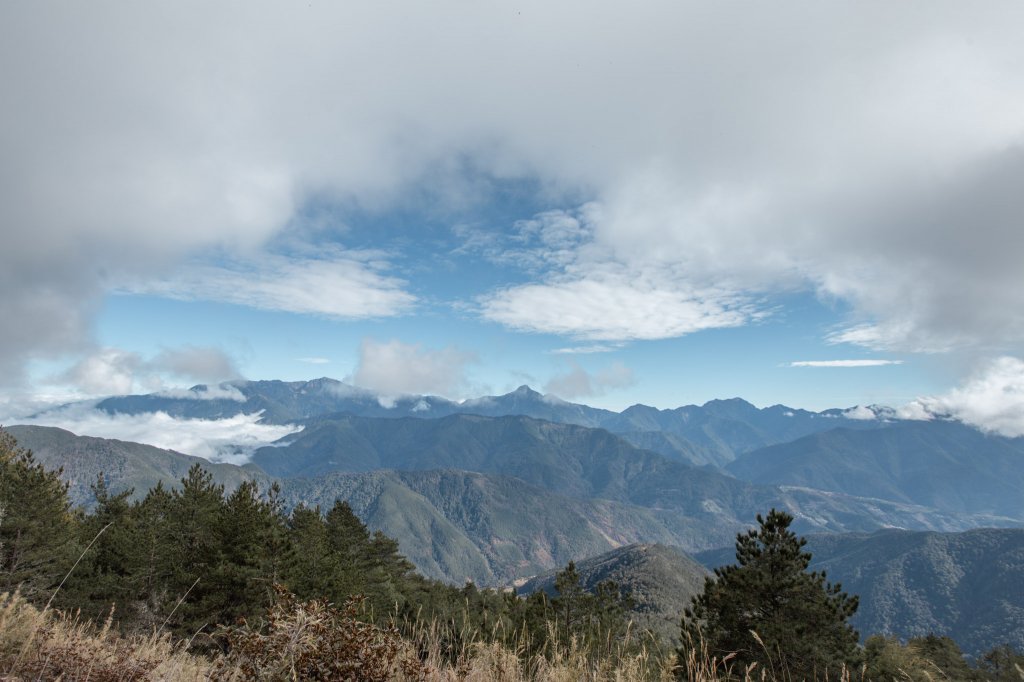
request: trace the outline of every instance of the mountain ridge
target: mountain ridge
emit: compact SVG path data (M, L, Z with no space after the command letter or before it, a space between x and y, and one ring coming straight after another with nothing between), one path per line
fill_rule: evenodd
M486 416L507 416L516 414L556 422L604 429L650 444L664 456L700 465L707 464L722 466L745 452L842 425L857 429L876 428L882 421L848 419L842 409L817 413L781 405L759 408L740 398L710 400L700 406L690 405L666 409L637 404L618 412L571 402L537 392L525 384L504 395L479 397L457 402L436 396L410 395L385 400L373 393L326 377L308 381L238 381L212 386L198 384L182 394L156 394L111 397L98 402L96 408L109 414L136 414L161 411L178 418L222 418L239 414L260 412L265 423L290 423L328 414L391 418L398 417L437 418L459 413ZM235 397L209 397L224 391L237 391ZM659 432L677 437L659 439L646 435Z

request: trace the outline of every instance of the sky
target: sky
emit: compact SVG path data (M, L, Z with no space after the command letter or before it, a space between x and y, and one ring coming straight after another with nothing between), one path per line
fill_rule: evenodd
M1024 435L1024 5L1017 2L530 2L42 2L0 4L0 88L0 416L30 405L241 379L337 378L390 396L426 392L455 399L506 392L521 384L571 400L617 410L638 402L667 408L725 397L814 409L861 405L936 406L1003 434Z

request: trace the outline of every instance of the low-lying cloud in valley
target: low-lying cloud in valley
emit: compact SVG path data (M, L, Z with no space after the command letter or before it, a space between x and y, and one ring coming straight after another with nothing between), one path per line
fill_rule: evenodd
M132 415L122 414L110 414L95 408L93 403L79 403L43 411L29 418L7 418L5 425L22 424L58 427L79 435L107 438L142 443L199 457L215 462L245 464L256 449L301 430L301 426L261 424L259 413L243 414L217 420L191 419L179 419L159 411Z

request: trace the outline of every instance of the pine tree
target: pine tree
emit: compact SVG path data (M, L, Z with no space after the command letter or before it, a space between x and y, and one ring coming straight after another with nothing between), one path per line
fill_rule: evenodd
M225 504L223 486L215 483L211 474L195 463L181 482L181 488L171 493L171 502L165 527L168 532L171 572L168 597L183 601L171 624L180 631L193 633L205 626L214 624L209 617L219 607L220 600L216 584L223 557L222 553L224 546L220 524Z
M355 514L347 501L337 500L325 517L326 529L326 537L330 552L327 569L328 577L327 594L333 603L343 603L347 597L357 594L367 595L368 590L371 586L371 571L374 567L369 552L371 537L367 528Z
M84 517L79 527L79 543L91 546L67 581L56 603L67 610L79 610L89 618L103 618L114 605L121 620L130 617L135 602L132 587L128 578L135 562L138 543L132 506L129 500L134 491L130 489L114 494L110 492L102 472L91 487L95 498L95 507L92 513Z
M586 612L586 594L582 587L580 576L574 562L570 561L564 569L555 575L555 588L559 595L552 601L557 619L560 623L561 636L567 645L573 634L578 631Z
M858 600L841 592L841 586L826 583L824 573L806 571L812 556L802 550L807 542L789 530L793 516L773 509L764 517L757 515L758 529L738 535L736 545L737 564L716 569L714 578L706 579L703 592L695 597L683 617L680 656L682 662L702 639L710 654L720 660L731 653L735 655L731 663L741 668L754 663L789 679L813 679L836 673L841 666L855 666L858 661L858 633L846 622L857 610ZM686 679L685 666L679 666L679 678Z
M181 594L172 593L172 579L174 575L178 541L173 532L171 520L174 502L173 496L159 480L155 487L150 490L142 501L133 506L132 511L136 532L136 547L132 556L129 581L137 598L143 600L151 617L151 625L155 628L159 626Z
M289 555L285 557L284 574L288 586L300 599L325 598L330 561L330 547L328 542L326 525L319 507L309 507L301 503L293 509L288 521L287 530L291 543L291 549Z
M249 480L241 484L226 500L218 515L216 536L221 540L217 562L210 570L210 576L206 581L207 609L218 623L232 622L239 617L254 617L272 603L273 576L266 570L269 566L268 543L274 528L279 522L276 513L265 500L261 499L257 485Z
M49 471L35 461L31 452L17 446L15 438L0 429L0 592L10 592L18 587L26 598L44 602L74 561L77 552L74 534L75 522L67 493L67 485L60 480L60 471Z

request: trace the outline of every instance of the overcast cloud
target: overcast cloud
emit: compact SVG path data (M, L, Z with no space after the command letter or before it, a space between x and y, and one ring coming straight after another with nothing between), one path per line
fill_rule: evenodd
M771 312L764 295L807 289L851 308L850 318L831 338L887 351L1020 352L1024 329L1024 194L1019 191L1024 174L1024 4L994 1L983 8L957 2L849 3L526 3L516 5L383 3L259 7L246 3L5 3L0 10L0 222L5 228L0 260L1 377L14 381L28 358L89 350L92 318L104 292L121 288L347 318L401 314L417 301L410 285L388 265L346 257L287 259L266 246L311 196L325 196L380 207L426 179L465 192L450 169L461 159L494 178L534 178L556 197L561 189L592 199L581 212L538 217L532 229L551 257L527 264L532 281L494 290L476 302L481 315L515 329L605 342L666 337L749 323ZM75 370L78 382L124 386L136 358L114 355ZM224 264L194 265L193 254L212 246L229 255ZM363 381L397 391L383 373L362 369ZM339 294L327 298L302 294L322 285Z

